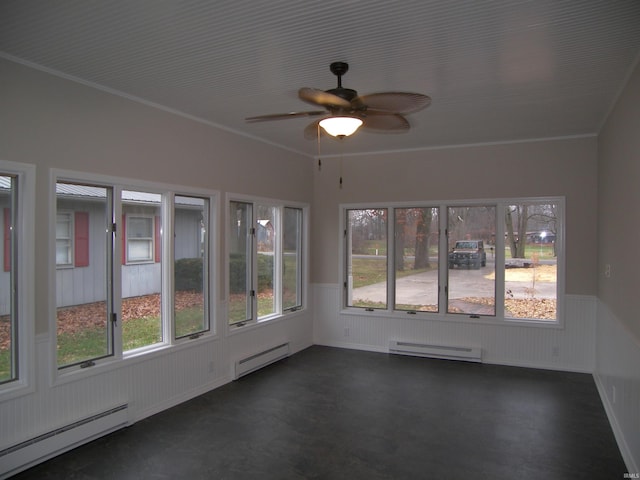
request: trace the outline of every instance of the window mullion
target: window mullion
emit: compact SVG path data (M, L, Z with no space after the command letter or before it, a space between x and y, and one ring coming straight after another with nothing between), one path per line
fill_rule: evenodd
M168 235L167 232L174 232L175 221L174 212L175 195L171 191L162 195L161 208L161 233L159 241L161 242L161 327L163 338L165 344L171 344L175 343L175 331L174 299L175 287L174 283L175 262L174 258L175 244L175 235Z
M248 312L247 319L251 322L257 321L258 315L258 294L257 290L258 286L258 257L257 248L258 248L256 223L257 219L257 204L251 203L249 215L250 234L249 235L249 259L250 271L248 272L249 282L249 286L251 294L250 301L250 312Z
M438 257L439 265L439 296L438 313L446 313L448 304L448 277L449 273L448 268L448 255L449 251L448 246L448 232L447 223L448 219L447 210L447 206L443 204L439 206L439 258Z
M395 266L396 262L395 247L396 238L395 217L395 209L390 207L387 211L387 243L386 247L387 251L387 303L387 311L392 311L395 309L396 301L395 302L396 296L395 292L396 286L396 270Z
M504 308L505 304L505 219L505 203L498 203L496 213L496 220L495 253L495 288L496 318L505 319L505 312Z
M122 358L123 354L122 331L123 320L122 309L122 262L121 260L126 253L122 249L123 244L122 237L125 233L122 214L122 188L117 185L112 187L111 192L113 198L111 200L112 209L110 226L107 241L111 242L108 255L110 257L107 262L107 274L111 276L108 280L110 285L110 292L111 314L115 316L116 323L112 322L113 334L113 341L114 357L118 359Z
M282 299L283 293L283 280L282 276L283 266L283 229L284 207L281 207L274 209L275 216L274 220L275 224L274 261L273 285L274 309L275 313L282 314L283 303Z

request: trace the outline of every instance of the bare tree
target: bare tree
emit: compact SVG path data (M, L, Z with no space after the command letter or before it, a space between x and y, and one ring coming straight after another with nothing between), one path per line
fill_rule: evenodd
M525 258L526 236L528 217L528 205L513 205L507 207L505 214L505 223L507 238L511 253L511 258ZM515 218L515 226L514 223L514 216Z
M430 268L429 260L430 238L431 225L433 216L432 208L421 208L419 209L415 209L416 223L415 248L414 269Z

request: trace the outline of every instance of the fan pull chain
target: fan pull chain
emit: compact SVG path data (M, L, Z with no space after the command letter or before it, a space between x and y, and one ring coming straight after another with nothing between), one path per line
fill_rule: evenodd
M317 141L318 161L318 171L321 171L322 167L321 157L320 148L320 135L321 135L319 122L317 125Z
M340 173L339 182L339 188L342 189L343 185L343 181L342 168L343 158L342 154L341 154L339 162L339 175Z

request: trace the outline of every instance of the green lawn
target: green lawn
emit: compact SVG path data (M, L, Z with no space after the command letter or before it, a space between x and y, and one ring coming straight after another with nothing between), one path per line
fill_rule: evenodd
M10 358L8 349L0 349L0 382L6 381L10 379Z
M353 288L356 288L386 281L387 275L387 263L386 258L381 258L373 256L370 258L352 258L352 265ZM410 269L408 264L404 271L396 272L396 278L400 278L427 271L427 269Z

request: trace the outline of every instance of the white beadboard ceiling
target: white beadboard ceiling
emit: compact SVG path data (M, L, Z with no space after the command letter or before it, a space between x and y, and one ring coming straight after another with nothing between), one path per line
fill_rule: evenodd
M406 134L378 134L361 131L342 142L323 138L320 147L323 155L418 149L432 147L597 134L639 56L640 46L640 0L433 0L217 0L1 0L0 9L0 56L18 61L171 109L238 133L311 156L318 155L318 142L303 139L303 128L314 119L303 118L248 124L244 117L316 109L297 98L297 90L304 86L325 90L336 86L336 78L329 70L329 63L342 60L351 64L342 84L363 94L385 91L407 91L427 94L433 98L431 107L407 116L413 128Z

